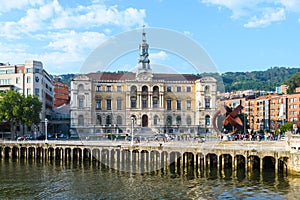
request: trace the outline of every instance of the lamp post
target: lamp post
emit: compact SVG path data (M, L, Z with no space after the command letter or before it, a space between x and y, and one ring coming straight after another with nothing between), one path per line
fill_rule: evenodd
M114 133L116 139L116 124L114 124Z
M133 131L134 127L134 117L131 117L131 144L133 147L133 138L134 140L133 136L134 137Z
M46 138L48 138L47 134L47 130L48 120L49 119L45 118L45 142L48 142L48 139Z
M111 142L112 140L112 131L111 124L109 124L109 128L110 136Z

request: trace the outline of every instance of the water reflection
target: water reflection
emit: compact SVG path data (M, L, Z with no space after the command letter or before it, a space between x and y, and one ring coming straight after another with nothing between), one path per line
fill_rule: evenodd
M242 169L236 170L228 169L219 171L216 167L205 170L198 170L190 167L186 170L177 168L171 165L168 170L162 169L145 173L131 173L112 169L98 162L65 162L55 161L43 162L36 160L24 160L2 159L0 165L0 199L93 199L221 199L225 198L232 199L291 199L300 195L300 180L299 176L293 175L286 176L282 174L275 174L274 171L264 171L254 170L251 174Z

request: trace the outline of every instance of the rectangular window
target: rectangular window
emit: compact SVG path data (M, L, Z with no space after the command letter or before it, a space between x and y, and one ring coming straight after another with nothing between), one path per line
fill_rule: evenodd
M117 86L117 92L122 92L122 87L121 86Z
M39 96L40 91L39 88L35 88L35 95L38 96Z
M0 85L6 85L11 84L11 79L0 79Z
M96 87L96 92L100 92L102 88L103 87L99 85L97 86Z
M107 110L111 110L111 99L107 99L106 102L107 100L107 107L106 105L107 109Z
M177 110L181 110L181 100L177 100Z
M177 92L181 92L181 87L179 85L177 88Z
M81 98L79 100L79 108L83 108L84 106L84 100L85 99Z
M16 79L16 84L19 84L20 82L20 78L18 76Z
M147 108L147 100L142 100L142 108Z
M153 108L158 108L158 100L157 99L153 99Z
M210 108L210 99L205 99L205 107L206 109Z
M31 83L31 77L27 77L27 83Z
M101 99L96 99L96 110L101 110Z
M111 92L112 91L112 87L111 86L107 86L107 92Z
M27 88L27 95L30 95L31 93L31 89L29 88Z
M136 100L131 100L131 108L136 108Z
M191 87L189 85L186 89L186 92L191 92Z
M33 72L32 71L32 69L30 68L26 68L26 72L29 73Z
M34 73L40 73L40 69L36 68L34 69Z
M121 98L117 98L117 110L121 110L122 108L122 103Z
M172 100L171 99L167 99L167 110L171 110L172 108Z
M167 92L172 92L172 90L170 86L167 87Z
M191 100L189 98L187 101L187 110L190 110L191 108Z

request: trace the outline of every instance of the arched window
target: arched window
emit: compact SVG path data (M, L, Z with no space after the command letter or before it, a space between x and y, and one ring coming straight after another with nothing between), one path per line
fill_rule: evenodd
M189 127L192 123L192 121L190 115L188 115L186 119L186 123Z
M84 90L84 88L83 84L79 84L78 87L79 92L80 91Z
M153 89L153 108L158 108L159 100L159 87L158 86L154 86Z
M130 98L131 104L131 108L136 108L137 106L137 87L136 86L132 86L130 92Z
M181 125L181 116L179 114L176 118L176 125Z
M167 116L166 124L169 126L173 125L172 124L172 116Z
M154 125L158 125L158 121L159 119L157 115L155 115L154 118Z
M205 88L204 92L205 96L209 95L210 93L210 89L208 85L206 85Z
M122 117L121 116L117 116L117 125L122 125Z
M111 115L107 115L106 120L106 125L111 125L112 123L112 119Z
M85 97L83 95L79 95L81 96L78 96L78 107L80 108L84 108L84 101Z
M97 120L96 124L98 125L102 125L102 120L101 115L97 115Z
M84 119L83 115L79 115L78 118L78 125L80 126L84 126Z
M143 109L147 108L148 100L148 87L147 86L143 86L142 89L142 107Z
M210 125L210 117L211 116L207 115L205 117L205 125L208 126Z

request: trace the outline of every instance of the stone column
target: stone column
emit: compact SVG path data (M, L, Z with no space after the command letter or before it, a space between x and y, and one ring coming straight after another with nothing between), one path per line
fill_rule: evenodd
M140 109L142 104L141 103L142 99L141 98L141 94L139 91L137 94L137 100L136 105L137 103L137 108Z
M130 108L130 101L131 103L130 98L130 94L127 94L126 101L126 108Z
M149 108L152 109L153 105L153 97L152 93L148 96L150 97L149 100Z
M197 166L200 166L198 164L197 153L193 153L194 157L194 164L193 162L194 166L194 170L198 169L197 168Z

